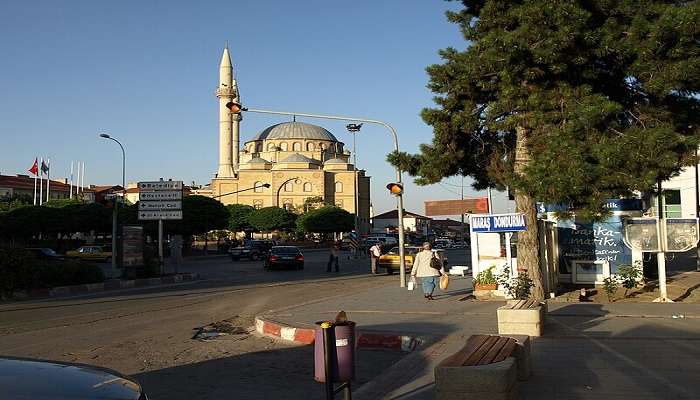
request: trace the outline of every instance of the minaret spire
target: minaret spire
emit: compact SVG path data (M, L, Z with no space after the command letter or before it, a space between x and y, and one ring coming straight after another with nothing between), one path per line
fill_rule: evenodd
M216 95L219 99L219 107L220 111L219 118L219 139L220 143L219 156L219 166L217 174L217 178L234 177L233 150L233 120L232 115L226 105L230 101L237 97L234 86L232 65L228 48L228 44L225 46L220 63L219 80L219 85L216 91ZM238 159L238 154L236 150L236 159Z

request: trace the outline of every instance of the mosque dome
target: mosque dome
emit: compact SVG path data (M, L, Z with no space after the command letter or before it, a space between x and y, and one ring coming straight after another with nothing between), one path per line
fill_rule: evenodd
M313 164L318 164L319 162L320 161L305 156L297 153L295 153L280 161L282 163L294 163L299 162Z
M324 164L347 164L347 162L341 159L337 158L333 158L325 161Z
M329 131L319 126L301 122L286 122L271 126L262 131L255 136L251 141L274 139L301 139L322 140L338 142L337 138Z

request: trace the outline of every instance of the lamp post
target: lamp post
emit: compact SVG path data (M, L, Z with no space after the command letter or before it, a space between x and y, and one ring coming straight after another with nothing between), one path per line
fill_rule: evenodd
M276 194L276 206L279 207L279 197L281 189L289 182L294 181L298 184L302 181L299 180L299 177L296 177L288 179L281 184L278 188Z
M275 111L270 110L246 108L235 102L230 102L225 105L233 114L240 114L243 112L250 112L266 114L294 116L299 116L311 118L338 120L352 122L360 122L382 125L391 132L395 151L399 152L398 136L395 130L391 125L379 120L330 115L302 113L295 112ZM403 199L401 193L397 195L398 228L399 232L400 287L406 287L404 247ZM401 184L401 172L400 168L396 167L397 184Z
M112 268L117 269L117 232L119 199L115 196L115 203L113 211L112 244ZM125 193L126 190L125 177L125 152L124 148L120 142L106 133L102 133L98 135L102 138L111 140L115 142L120 146L122 153L122 187Z
M259 186L256 186L249 188L238 190L231 192L226 193L215 196L212 196L212 198L217 198L237 193L256 189L261 187L268 188L271 186L269 183L265 183Z

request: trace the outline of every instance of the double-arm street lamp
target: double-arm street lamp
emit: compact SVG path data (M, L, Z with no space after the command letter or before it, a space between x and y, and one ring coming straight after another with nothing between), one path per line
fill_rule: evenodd
M294 178L287 179L287 180L282 183L281 183L276 192L276 206L279 207L279 202L280 204L279 198L281 189L286 186L286 184L292 181L293 181L298 184L302 183L298 177L294 177Z
M392 136L395 151L399 153L398 137L394 128L390 125L382 121L377 120L342 116L302 113L294 112L276 111L260 109L246 108L240 104L235 102L229 102L225 106L234 114L239 115L243 112L249 112L267 114L294 116L299 116L311 118L325 119L367 123L382 125L389 130ZM403 210L403 200L402 193L397 193L397 209L398 215L400 274L400 287L405 287L406 283L405 270L405 262ZM402 185L401 172L400 168L396 167L397 184Z
M115 197L115 203L113 211L112 243L112 268L115 269L117 268L117 255L118 251L117 247L118 217L118 209L119 201L118 197ZM124 192L123 195L124 197L126 192L125 175L125 152L124 148L120 142L106 133L100 133L99 137L111 140L115 142L120 146L122 154L122 188Z

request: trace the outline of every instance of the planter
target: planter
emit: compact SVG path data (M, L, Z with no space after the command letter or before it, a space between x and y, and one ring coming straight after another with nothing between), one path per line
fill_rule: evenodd
M474 286L474 290L496 290L497 288L497 284L478 284Z
M504 298L501 293L497 289L497 284L490 284L486 285L475 285L473 292L474 297L478 300L503 300Z

